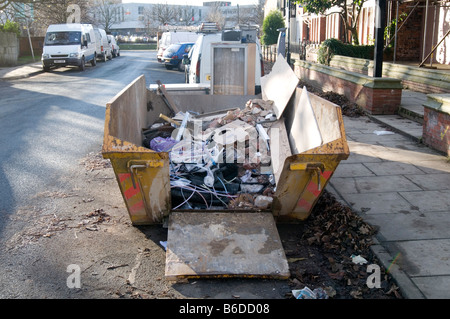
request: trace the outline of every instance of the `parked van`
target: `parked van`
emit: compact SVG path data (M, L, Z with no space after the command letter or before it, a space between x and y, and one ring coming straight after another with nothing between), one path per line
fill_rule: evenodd
M92 66L96 66L96 38L92 24L58 24L50 25L47 30L44 42L42 60L43 71L49 71L50 68L56 66L65 66L69 65L78 66L80 70L84 71L86 62L90 62Z
M193 83L210 84L213 92L214 82L219 83L227 83L230 85L237 85L237 82L231 83L230 81L239 80L242 85L246 87L250 78L248 72L250 70L254 71L254 76L251 83L254 81L256 95L261 92L261 77L265 75L260 43L257 37L253 36L251 41L247 41L246 37L241 36L246 33L239 31L233 31L233 33L221 32L204 33L199 36L188 58L185 55L184 64L189 64L187 78L188 83ZM254 52L254 56L250 57L249 52L251 45ZM227 78L218 79L219 76L229 77ZM216 79L212 79L215 71ZM251 62L251 68L248 67Z
M195 42L199 36L199 34L195 32L190 32L172 31L170 32L164 32L161 37L159 41L159 47L157 55L157 58L158 62L164 62L163 56L164 50L172 44L175 44L185 42Z
M120 56L120 48L114 36L112 35L107 35L108 40L111 47L112 57L114 58Z
M97 58L98 58L105 62L112 59L112 50L110 44L108 40L107 35L104 29L96 28L94 28L95 34L96 34L97 44Z

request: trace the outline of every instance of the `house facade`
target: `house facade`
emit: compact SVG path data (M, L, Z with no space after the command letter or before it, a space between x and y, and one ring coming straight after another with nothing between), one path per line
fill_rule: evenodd
M386 5L386 21L390 31L389 35L385 41L385 45L390 47L392 59L398 61L406 61L431 63L450 64L450 0L387 0ZM346 35L342 18L339 13L340 8L332 8L323 14L309 14L299 5L292 5L290 0L266 0L265 14L275 9L281 10L286 20L286 25L290 26L289 40L293 43L299 43L305 41L309 43L319 43L330 38L335 38L344 42L346 38L351 39L350 34ZM375 16L377 0L366 0L363 4L357 23L356 22L359 45L373 45L375 36ZM394 22L398 20L396 29Z

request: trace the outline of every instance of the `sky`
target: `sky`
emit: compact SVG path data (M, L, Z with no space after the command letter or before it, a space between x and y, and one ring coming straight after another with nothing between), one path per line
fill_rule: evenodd
M191 5L196 5L200 6L205 2L210 1L208 0L122 0L122 3L162 3L175 4L182 5L186 4ZM224 0L227 1L231 1L231 5L233 5L233 6L237 4L244 5L251 5L255 4L259 1L257 0Z

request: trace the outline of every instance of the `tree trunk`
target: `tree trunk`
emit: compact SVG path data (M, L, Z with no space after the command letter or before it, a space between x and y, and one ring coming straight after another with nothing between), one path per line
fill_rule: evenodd
M354 45L359 45L358 32L356 27L352 27L350 28L349 28L351 32L352 36L352 41Z
M344 43L348 43L348 24L346 19L347 19L346 15L346 11L344 11L344 12L340 14L340 18L341 17L343 22L342 24L344 28Z

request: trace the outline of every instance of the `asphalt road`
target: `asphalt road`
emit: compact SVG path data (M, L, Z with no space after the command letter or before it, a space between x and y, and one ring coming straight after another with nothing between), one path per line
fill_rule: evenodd
M3 218L26 204L27 200L42 191L50 188L60 176L77 167L79 158L96 148L102 140L104 126L105 104L137 77L144 73L148 86L159 79L164 83L184 83L184 73L176 71L169 71L156 61L156 51L123 51L121 56L106 62L98 62L95 67L88 65L85 72L80 72L77 68L71 67L60 68L25 79L7 82L0 82L0 199L0 214ZM3 220L0 224L0 233L5 231L5 223Z
M186 283L174 283L165 279L165 251L163 242L167 240L167 229L160 225L132 226L113 171L108 160L103 160L100 153L103 140L105 104L137 77L144 73L148 86L159 79L164 83L183 83L185 74L174 70L169 71L155 61L156 51L123 51L120 57L94 67L88 66L83 73L74 68L63 68L24 79L0 82L0 299L35 299L138 298L153 299L214 298L233 299L246 298L283 299L290 290L287 281L256 279L197 280Z

